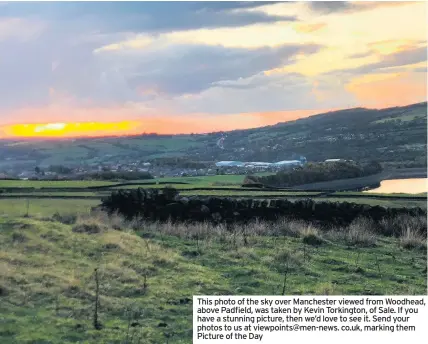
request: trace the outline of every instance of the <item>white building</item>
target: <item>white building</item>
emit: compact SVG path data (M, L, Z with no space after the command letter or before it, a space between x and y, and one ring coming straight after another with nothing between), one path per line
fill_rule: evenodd
M244 163L243 162L235 161L221 161L214 164L218 167L243 167L244 165Z
M301 166L303 163L301 161L297 160L283 160L285 161L280 161L273 164L273 166L278 166L276 167L285 166Z

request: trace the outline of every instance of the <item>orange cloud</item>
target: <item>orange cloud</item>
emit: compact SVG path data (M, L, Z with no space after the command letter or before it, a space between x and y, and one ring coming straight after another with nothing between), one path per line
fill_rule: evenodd
M416 48L420 46L420 42L416 40L402 39L404 40L397 40L386 40L373 42L368 44L368 47L374 52L378 54L385 55L396 53Z
M295 24L293 27L296 32L301 33L309 33L318 31L324 28L328 24L324 23L317 23L313 24Z

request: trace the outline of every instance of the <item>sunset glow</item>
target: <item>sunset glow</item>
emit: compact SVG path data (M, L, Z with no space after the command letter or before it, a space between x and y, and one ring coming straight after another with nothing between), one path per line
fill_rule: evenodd
M74 123L49 123L27 124L16 124L3 127L4 137L25 137L29 138L34 137L43 137L47 138L52 137L77 137L88 136L92 137L97 136L101 136L120 135L136 133L136 129L137 131L141 123L129 121L121 121L123 122L109 123L92 122Z
M102 122L48 123L14 124L0 126L0 138L38 138L81 137L121 136L126 135L138 135L144 133L173 134L180 134L201 133L213 131L225 131L237 129L245 129L276 124L280 122L290 121L329 111L330 109L315 110L281 111L275 112L222 115L221 120L216 116L201 115L197 116L164 116L148 118L144 120L138 120L115 122ZM203 117L203 122L199 119Z
M31 4L4 2L0 17L0 95L0 138L27 137L31 138L127 135L155 132L160 134L201 133L213 131L253 128L292 120L333 110L357 107L382 108L427 101L427 3L423 1L399 2L294 2L173 2L166 4L150 2L102 2L94 6L87 2L73 2L71 11L66 3L53 4L46 2L33 8ZM68 24L64 28L64 17Z

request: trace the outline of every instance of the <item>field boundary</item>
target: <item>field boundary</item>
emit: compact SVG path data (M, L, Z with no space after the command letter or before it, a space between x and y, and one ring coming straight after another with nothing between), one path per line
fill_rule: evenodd
M299 194L295 194L277 195L272 194L264 195L250 195L250 194L234 195L182 195L186 197L191 196L213 197L220 198L246 198L269 199L284 199L288 198L305 199L319 198L328 200L329 198L334 199L340 198L347 199L353 199L357 198L362 199L392 200L401 201L420 201L427 200L427 197L422 196L416 197L398 196L376 195L371 194L369 195L347 195L330 193L314 194ZM86 195L67 196L61 195L37 195L36 193L33 195L8 195L0 194L0 199L24 199L28 198L35 199L88 199L99 200L109 195L96 195L92 196ZM230 189L221 189L199 188L197 189L180 189L179 192L188 191L227 191ZM257 190L260 192L267 192L265 191ZM130 189L123 189L124 191ZM245 191L241 189L240 191Z

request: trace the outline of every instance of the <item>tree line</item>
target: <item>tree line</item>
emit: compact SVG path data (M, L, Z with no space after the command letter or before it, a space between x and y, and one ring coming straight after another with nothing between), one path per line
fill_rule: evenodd
M353 162L344 162L340 161L338 162L309 163L301 167L297 167L290 170L283 170L273 175L263 176L258 176L250 175L245 178L244 184L261 184L270 186L283 187L294 186L318 182L329 181L340 179L357 178L371 175L379 173L382 171L382 166L377 162L371 162L363 165Z

